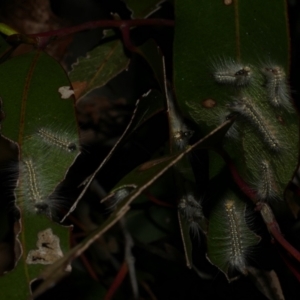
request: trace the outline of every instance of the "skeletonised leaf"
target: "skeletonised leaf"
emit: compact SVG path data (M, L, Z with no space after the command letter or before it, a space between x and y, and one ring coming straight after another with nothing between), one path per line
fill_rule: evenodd
M224 146L234 160L239 172L251 187L256 190L258 200L269 201L275 198L283 198L284 191L293 174L298 162L298 147L299 135L297 115L291 103L287 82L288 74L288 39L285 1L264 1L263 6L259 0L248 2L230 1L227 6L225 1L200 1L192 0L186 1L176 0L176 20L174 54L175 89L181 108L191 116L199 125L202 131L207 132L232 114L237 115L236 121L226 136Z
M128 67L129 62L129 58L124 54L122 42L118 39L113 40L102 44L91 51L84 57L79 58L77 62L73 64L73 68L69 75L75 94L76 99L77 99L85 95L94 89L101 87L117 75ZM104 31L103 39L112 37L114 33L110 30Z

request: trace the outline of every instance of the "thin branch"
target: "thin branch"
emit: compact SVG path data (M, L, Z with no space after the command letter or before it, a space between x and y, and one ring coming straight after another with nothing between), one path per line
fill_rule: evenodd
M133 248L134 244L133 240L129 232L126 227L125 220L123 217L120 221L120 222L125 240L125 260L127 263L132 290L134 299L139 299L139 292L136 274L135 267L134 262L135 264L135 259L132 253L131 249Z

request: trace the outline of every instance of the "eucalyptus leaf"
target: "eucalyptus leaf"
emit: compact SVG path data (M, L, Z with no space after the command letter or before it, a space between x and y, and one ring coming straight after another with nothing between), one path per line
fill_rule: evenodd
M277 198L283 198L285 189L292 177L298 162L299 135L298 117L290 99L287 82L289 70L288 65L289 61L286 10L285 1L264 1L263 5L259 0L249 2L203 1L190 0L186 1L176 0L176 10L177 19L175 30L174 55L174 77L177 99L182 110L188 114L199 126L203 132L209 132L212 128L233 114L237 116L236 122L227 133L224 146L234 160L237 170L244 179L257 193L258 200L270 200L275 195L267 196L268 199L262 199L261 182L265 177L264 185L274 190ZM211 160L211 168L216 169L216 162L222 167L219 161ZM267 165L271 176L260 166Z
M6 117L1 124L1 133L6 137L17 143L20 150L19 158L20 164L16 158L12 171L14 180L18 182L16 204L21 214L20 224L21 230L16 239L16 247L23 254L16 258L18 262L14 270L0 279L1 285L8 287L0 291L2 299L20 299L31 295L30 284L44 268L45 264L50 264L62 257L69 248L69 229L55 223L44 215L53 216L62 203L60 195L55 192L56 186L63 180L68 169L79 152L77 128L74 111L74 105L72 100L63 100L58 90L61 86L70 86L67 76L61 66L45 53L38 51L30 52L7 61L0 66L0 72L3 79L0 84L0 91L3 102L3 109ZM1 144L1 158L4 152ZM72 144L71 148L67 148L70 142ZM14 288L18 282L18 288ZM49 197L51 193L53 197Z

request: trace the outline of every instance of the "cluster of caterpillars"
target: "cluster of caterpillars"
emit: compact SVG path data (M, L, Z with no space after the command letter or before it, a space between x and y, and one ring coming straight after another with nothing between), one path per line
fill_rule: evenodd
M20 166L20 188L19 188L24 204L25 208L32 212L45 214L52 217L53 208L57 208L57 204L55 200L48 197L47 191L49 190L48 186L55 186L58 182L51 182L51 174L45 177L45 172L40 172L46 168L47 168L47 164L52 162L47 161L47 155L48 151L56 151L58 156L70 155L78 150L77 144L72 139L68 133L58 133L53 130L46 128L39 128L32 136L25 138L23 148L28 149L24 151ZM35 153L29 145L34 145L42 151Z
M267 202L280 198L275 174L270 157L278 157L283 154L286 146L284 141L279 134L274 119L268 118L267 112L262 107L268 107L279 114L289 112L293 110L289 89L286 78L285 72L281 66L269 64L262 64L260 68L254 67L250 65L238 63L233 60L224 60L214 64L212 73L214 81L220 85L226 86L235 92L235 96L225 105L227 117L235 116L235 123L227 133L226 136L230 138L238 138L239 129L247 125L249 129L257 138L263 146L267 154L265 157L259 154L253 158L257 167L257 174L255 180L249 183L256 193L256 201ZM246 263L245 259L247 250L242 244L243 236L240 228L241 224L246 224L243 213L237 212L234 201L224 199L224 212L227 217L223 219L223 226L228 226L229 235L225 238L230 242L230 247L222 249L228 251L228 257L223 262L227 260L228 264L243 273L245 268ZM257 92L261 93L258 98L252 98ZM262 105L258 105L256 101L266 101ZM212 237L212 239L222 239L222 237ZM248 92L252 89L253 92Z
M281 66L269 64L262 64L261 68L251 67L250 65L238 63L233 60L224 60L213 65L213 77L215 82L221 85L230 86L235 88L237 96L226 105L227 116L235 115L236 119L235 123L225 136L230 137L237 137L238 127L246 122L253 130L256 134L261 142L271 155L279 155L285 148L285 144L282 140L273 122L268 120L268 117L262 109L256 105L254 99L247 93L248 89L257 84L257 78L263 78L264 82L261 85L265 94L261 97L266 103L278 111L285 111L290 112L293 108L285 73ZM269 201L278 198L277 192L276 181L272 168L272 164L266 158L262 158L258 163L261 167L259 172L260 174L255 183L252 183L257 194L257 201Z

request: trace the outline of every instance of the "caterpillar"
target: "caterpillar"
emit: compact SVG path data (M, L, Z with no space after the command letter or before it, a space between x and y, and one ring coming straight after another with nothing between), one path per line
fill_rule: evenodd
M256 128L260 135L263 141L272 151L277 152L279 151L281 146L274 133L274 129L266 120L258 108L255 107L250 98L243 97L239 100L235 101L228 105L229 109L233 112L239 113L239 116L244 118L252 125ZM241 118L239 118L238 121L241 121Z
M178 209L182 216L183 215L187 222L188 222L190 230L193 236L198 236L199 238L200 231L205 231L204 226L205 218L203 214L202 207L192 194L187 194L187 195L181 198L178 204Z
M252 71L250 67L246 65L243 65L234 61L235 60L225 60L225 59L221 61L213 64L213 77L216 82L220 84L236 86L237 87L241 87L249 85L251 81L252 77Z
M257 197L259 201L267 201L278 198L277 191L276 182L273 173L272 169L269 162L265 160L263 160L259 163L261 163L260 168L260 176L258 180L258 182L256 186Z
M262 68L262 73L264 74L266 81L265 85L268 99L271 105L277 108L282 107L289 111L292 109L292 105L288 85L286 81L286 76L284 71L282 67L276 66L267 66Z
M77 149L77 144L70 140L70 138L65 135L61 135L50 130L46 128L39 128L37 131L37 135L46 143L51 146L54 146L59 148L67 152L75 152Z
M32 212L41 213L45 214L50 215L50 210L49 205L46 200L46 198L44 194L44 190L45 180L43 180L36 164L31 157L27 157L21 161L20 173L21 179L21 184L20 188L21 195L24 200L27 209Z
M130 185L122 187L121 187L108 195L101 200L100 203L105 203L109 212L113 211L119 203L129 195L136 187L132 185L133 186L128 186Z
M227 200L224 205L229 225L229 230L231 243L230 256L230 264L234 267L242 271L245 269L245 258L242 240L241 239L241 233L239 229L240 224L239 223L239 219L237 215L236 209L234 205L234 201L231 200Z
M225 199L220 199L216 204L209 217L208 238L208 259L225 273L229 281L236 277L239 272L246 274L246 267L254 249L260 240L260 237L249 229L246 214L246 204L236 196L231 190L227 195Z

